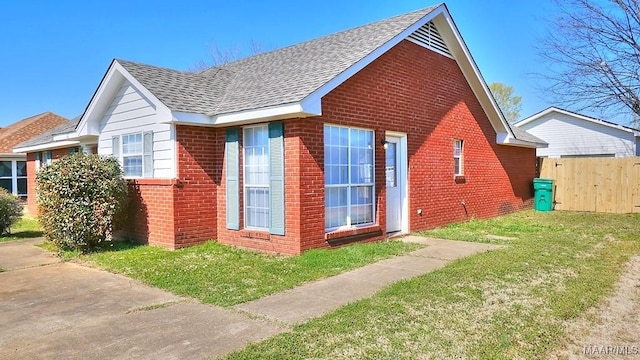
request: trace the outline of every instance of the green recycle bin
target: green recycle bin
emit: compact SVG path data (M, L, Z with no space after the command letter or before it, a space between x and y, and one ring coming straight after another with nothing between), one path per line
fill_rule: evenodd
M553 205L554 179L534 178L533 182L534 192L534 207L536 211L548 212L553 210Z

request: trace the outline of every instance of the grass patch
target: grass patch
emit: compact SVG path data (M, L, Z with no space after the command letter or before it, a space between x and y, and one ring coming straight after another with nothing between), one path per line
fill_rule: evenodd
M485 221L476 220L426 232L427 236L486 242L486 234L517 237L504 248L458 260L439 270L388 287L372 297L346 306L332 313L296 327L292 331L249 346L245 350L228 355L228 359L279 359L290 358L347 359L358 358L371 359L460 358L483 359L546 359L551 350L562 345L565 338L565 323L601 302L611 291L626 261L632 256L640 253L640 216L557 212L547 214L528 211Z
M39 224L36 218L31 217L27 216L23 216L18 222L11 227L11 233L8 235L0 236L0 242L10 241L31 238L41 237L43 233L42 232Z
M104 269L131 277L178 294L197 298L204 302L225 306L230 306L256 299L266 295L292 288L303 283L338 274L389 257L404 254L422 246L394 241L360 244L332 250L310 250L299 256L290 257L271 255L235 248L212 242L175 251L171 251L157 247L117 244L111 250L80 256L81 260L94 264Z

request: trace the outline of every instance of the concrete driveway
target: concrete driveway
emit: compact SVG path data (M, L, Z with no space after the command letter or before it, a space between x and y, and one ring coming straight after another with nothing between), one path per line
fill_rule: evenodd
M6 271L0 274L0 359L202 359L221 355L243 348L249 343L272 336L286 329L269 322L249 318L236 311L199 303L140 283L125 277L70 263L63 263L47 252L34 246L39 240L0 243L0 267Z

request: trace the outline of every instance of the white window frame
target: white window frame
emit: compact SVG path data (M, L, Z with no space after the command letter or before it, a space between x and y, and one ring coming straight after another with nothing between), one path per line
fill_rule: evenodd
M453 144L454 171L454 177L460 176L464 176L464 167L463 163L464 159L464 141L461 139L454 139ZM458 164L458 169L456 169L456 160Z
M326 189L331 188L347 188L347 220L345 225L333 227L327 227L325 218L325 232L330 232L340 230L344 230L370 226L376 223L376 201L375 197L376 191L375 182L375 159L376 155L375 142L375 130L364 128L343 126L330 124L324 124L323 129L323 137L326 128L330 127L347 129L348 133L348 153L347 162L348 184L326 184L326 177L324 181L325 189L325 215L327 210L326 203ZM366 165L371 167L371 172L372 179L371 183L352 183L351 174L352 167L351 150L351 130L360 130L370 132L372 141L371 145L372 151L371 165ZM351 190L355 187L370 187L372 200L371 203L371 222L358 224L353 224L351 213L352 207ZM326 148L327 139L323 139L323 147ZM326 174L326 166L322 171Z
M18 180L23 179L26 181L28 177L27 175L23 176L18 176L17 171L17 162L24 162L26 168L27 164L27 160L0 160L6 162L10 162L11 172L10 176L4 176L0 177L0 179L4 180L11 179L11 193L18 196L23 197L27 197L28 187L28 183L26 189L27 192L23 193L18 193Z
M35 162L35 170L37 171L46 166L50 165L53 161L53 155L51 150L44 150L46 151L37 152L37 156ZM44 155L48 155L48 157L46 156Z
M271 221L271 216L270 201L271 191L269 181L270 174L269 153L269 129L268 124L262 124L258 125L246 126L242 128L242 174L243 206L244 228L248 230L269 231L269 225ZM249 148L247 145L247 130L254 129L263 128L268 140L265 145L265 153L267 160L267 180L266 184L251 184L246 181L248 172L247 167L247 151ZM248 225L249 221L248 220L250 208L249 209L247 198L249 193L249 189L266 189L268 192L266 208L267 212L267 221L264 227ZM256 206L255 206L252 208L261 208ZM264 207L260 209L265 209Z
M144 176L145 163L144 162L144 132L135 132L131 133L123 134L119 136L120 150L120 156L119 160L123 168L124 178L131 179L139 178L143 178ZM130 154L125 155L124 144L124 137L135 136L140 135L141 140L140 145L141 149L140 153ZM127 175L125 171L125 167L124 162L125 157L129 158L130 157L137 157L138 155L141 159L141 170L140 175Z

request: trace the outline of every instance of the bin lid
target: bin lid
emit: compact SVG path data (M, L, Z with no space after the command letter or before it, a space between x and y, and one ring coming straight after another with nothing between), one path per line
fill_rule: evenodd
M535 178L534 177L533 182L547 183L551 183L555 180L553 179L539 178Z

